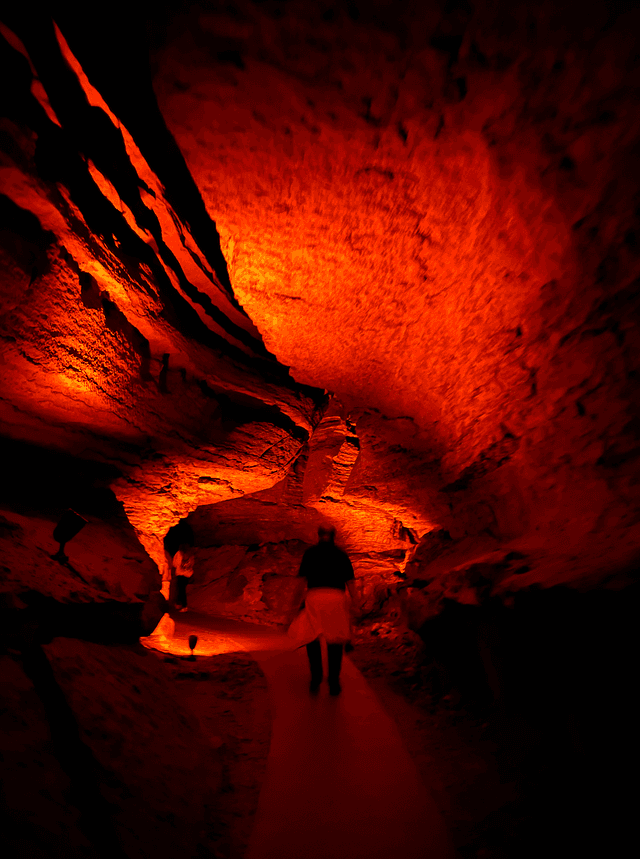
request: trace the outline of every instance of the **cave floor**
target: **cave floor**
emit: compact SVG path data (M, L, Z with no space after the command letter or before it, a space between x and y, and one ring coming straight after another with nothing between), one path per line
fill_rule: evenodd
M254 654L269 683L273 721L267 769L246 859L335 857L349 859L401 856L405 859L451 856L445 828L428 789L406 750L398 730L355 665L346 657L342 668L342 695L331 698L325 683L316 697L310 697L305 649L293 650L286 636L273 629L190 612L176 617L174 652L187 650L188 635L198 634L197 655L244 649Z

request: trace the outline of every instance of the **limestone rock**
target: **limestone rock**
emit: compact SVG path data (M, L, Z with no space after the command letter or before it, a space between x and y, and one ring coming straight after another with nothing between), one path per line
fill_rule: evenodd
M263 11L244 3L245 26L235 43L241 65L211 64L211 30L199 28L196 6L156 53L155 88L161 108L218 225L236 291L273 353L292 366L295 378L335 391L355 418L354 406L374 416L357 422L361 451L342 497L373 501L367 511L372 522L382 508L420 538L433 527L461 540L488 533L507 544L517 537L531 551L545 541L550 556L559 557L567 544L585 560L604 539L618 569L630 563L629 543L638 544L638 498L629 483L638 465L634 391L638 357L637 257L636 174L632 153L640 131L628 74L621 73L620 56L632 56L637 11L610 15L601 3L588 24L565 5L536 19L535 36L521 13L481 2L459 20L459 42L441 41L453 14L400 8L383 24L375 16L355 22L343 12L323 18L315 4L291 7L281 23L267 25ZM327 490L341 433L336 418L310 456L305 492L317 507ZM335 510L352 543L365 531L355 509L325 501L319 508L324 516ZM396 441L381 451L390 432L382 424L396 421ZM323 49L299 48L310 30ZM229 14L220 7L215 26L231 26Z
M46 650L56 677L78 722L82 741L87 744L99 765L98 776L112 810L117 839L127 855L141 859L171 852L193 857L208 814L222 783L222 765L219 751L208 744L193 716L180 705L159 665L147 654L65 639L56 639Z
M17 855L26 848L41 851L41 855L53 855L62 848L71 859L93 859L99 856L79 827L79 811L69 800L70 782L52 748L50 732L45 708L32 683L15 659L3 654L0 658L1 696L4 726L1 736L3 764L3 803L7 812L3 840L8 855Z
M246 554L210 584L223 602L251 615L278 613L276 569L260 571L255 545L271 545L288 578L288 543L311 544L319 522L335 524L372 605L405 582L421 597L471 599L473 566L519 552L530 568L493 581L495 593L562 582L593 585L611 576L627 577L640 552L640 500L638 494L638 219L637 9L597 2L590 17L575 13L572 4L514 9L505 1L444 10L428 4L375 5L364 15L294 1L278 19L263 5L240 0L231 11L224 3L165 9L163 23L145 37L144 13L130 12L129 28L107 12L100 32L62 8L56 20L14 7L3 20L1 59L9 88L0 129L0 308L0 415L5 436L112 465L112 485L149 556L166 573L162 539L170 527L190 515L199 526L202 552L238 545ZM148 37L154 78L138 62ZM452 538L436 558L430 532Z

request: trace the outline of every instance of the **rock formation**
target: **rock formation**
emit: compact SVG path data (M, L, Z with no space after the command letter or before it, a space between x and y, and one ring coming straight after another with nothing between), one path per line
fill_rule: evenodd
M572 4L426 7L287 4L287 12L243 1L230 6L167 6L144 31L145 12L129 12L125 35L115 6L98 29L60 3L35 16L9 11L2 22L5 102L2 136L3 367L2 406L3 435L113 466L111 485L144 547L161 569L166 565L160 540L172 525L192 513L218 549L226 544L221 518L270 515L228 545L280 544L288 574L321 518L334 522L358 569L378 586L402 584L403 600L436 612L442 595L474 599L465 570L479 562L492 565L495 592L507 593L535 584L593 584L632 568L638 553L637 445L637 112L630 108L636 80L632 10L615 14L604 4L585 22ZM226 583L249 605L265 610L254 549ZM122 49L117 70L109 58Z
M1 606L12 648L64 634L89 639L92 618L100 618L96 641L130 641L142 631L142 602L169 572L162 539L179 521L192 526L197 554L189 604L198 609L276 625L284 620L299 559L321 523L333 524L356 569L363 615L379 613L420 633L464 695L502 700L521 664L535 666L539 618L555 631L540 650L545 666L568 640L558 619L565 608L578 638L587 636L605 588L606 631L629 622L621 608L640 556L639 280L640 260L638 8L632 2L583 4L569 0L415 2L280 0L83 6L64 2L6 7L0 14L1 100L0 133L0 415L5 477L0 486ZM54 559L53 526L69 506L89 521L68 547L68 565ZM44 630L44 605L54 619Z

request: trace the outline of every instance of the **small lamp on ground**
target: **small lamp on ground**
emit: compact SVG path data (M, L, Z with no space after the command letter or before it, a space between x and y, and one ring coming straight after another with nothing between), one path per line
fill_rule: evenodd
M63 514L58 524L55 528L53 534L54 539L59 543L59 551L51 557L64 562L68 560L64 550L66 543L79 533L82 528L87 524L87 520L69 508Z

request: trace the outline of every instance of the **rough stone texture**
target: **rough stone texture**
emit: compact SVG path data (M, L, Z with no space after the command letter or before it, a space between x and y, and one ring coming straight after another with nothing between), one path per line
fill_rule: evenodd
M66 639L58 639L45 648L57 679L78 721L82 740L89 746L102 770L102 792L106 799L118 807L113 821L125 856L146 857L182 852L188 856L193 856L206 824L206 814L215 813L215 795L221 788L222 770L219 752L208 744L192 715L178 703L160 667L147 655Z
M113 484L146 548L159 565L163 560L160 538L177 520L203 502L227 498L271 485L283 474L311 429L318 392L304 391L264 348L260 336L233 296L215 232L178 152L158 153L157 149L171 140L160 118L155 150L147 157L89 79L62 34L43 11L33 17L14 9L2 25L3 76L14 83L4 93L0 151L0 243L4 273L1 290L1 354L0 411L5 435L115 464L123 476ZM174 192L182 168L182 194Z
M2 21L2 74L16 83L5 91L0 143L2 290L0 409L4 435L110 463L117 471L110 481L147 552L163 567L162 538L171 524L198 511L201 589L242 613L274 619L283 611L277 592L320 521L332 522L355 563L369 608L390 595L419 618L435 613L445 596L468 602L483 598L476 571L483 564L494 593L504 595L537 583L594 586L613 574L623 578L638 560L638 212L637 11L632 4L595 3L588 15L574 2L483 3L256 3L239 2L109 8L99 31L63 4L55 4L56 29L47 15L11 10Z
M158 571L132 533L123 527L123 522L107 523L94 516L66 548L68 564L51 558L59 548L52 535L56 524L55 520L32 516L24 516L8 510L0 512L0 550L2 557L0 568L0 592L7 593L31 589L60 600L71 597L85 601L110 599L133 600L160 586Z
M199 585L195 582L189 589L188 598L190 608L216 615L229 616L266 623L282 623L291 614L294 579L306 545L296 540L280 543L267 543L254 550L238 546L240 559L232 569L217 566L217 559L213 560L206 573L215 580ZM232 547L223 547L220 552Z
M3 717L3 729L1 733L3 767L2 806L6 813L3 817L3 841L9 857L28 854L39 857L66 855L75 859L94 859L98 854L78 826L78 810L68 802L69 780L52 750L50 732L42 702L18 662L4 654L0 659L0 689Z
M196 535L197 563L188 598L192 608L275 624L286 618L295 571L319 524L333 524L355 565L363 614L387 613L374 638L408 625L422 637L428 664L415 672L415 684L475 712L495 738L506 784L525 771L521 803L485 822L491 837L468 844L473 856L542 855L552 842L564 853L624 854L634 811L625 792L637 717L633 708L635 588L640 547L638 378L640 80L637 3L565 0L443 2L322 0L120 3L88 9L57 0L48 4L14 4L0 15L0 408L4 471L0 487L2 630L28 663L41 637L63 629L102 644L51 643L48 651L91 756L103 766L100 784L109 803L122 783L143 796L142 775L163 770L148 799L166 816L153 829L153 856L187 854L203 810L187 767L204 779L201 761L181 745L182 722L161 683L146 698L158 738L176 758L146 744L133 678L139 665L105 642L134 640L142 623L141 591L157 589L160 576L139 545L166 575L162 537L185 517ZM18 853L94 858L78 820L85 811L66 802L71 779L50 744L40 691L5 657L5 722L20 753L6 756L15 826L2 830ZM52 561L52 527L69 505L91 522L69 546L70 567ZM126 840L137 822L137 804L121 790L116 823ZM131 836L129 855L143 855ZM185 830L170 820L177 807Z
M244 654L227 654L193 664L174 660L169 665L142 648L107 647L60 637L45 647L38 660L27 654L0 657L0 699L2 703L2 815L4 855L12 859L19 856L103 859L184 856L239 856L244 852L259 792L256 780L263 776L269 740L267 684L253 661Z
M267 490L217 504L202 506L187 519L193 528L197 547L195 570L188 603L197 609L272 622L283 622L290 613L293 584L289 578L297 574L304 549L316 541L319 525L333 525L338 531L338 542L350 555L358 581L361 607L364 613L379 605L381 592L397 583L415 539L395 516L405 512L406 507L383 504L376 493L349 491L350 480L360 459L360 444L353 427L340 417L341 404L334 399L286 479Z
M481 560L488 539L534 558L530 574L510 577L509 587L573 580L596 581L605 572L634 565L638 554L637 450L638 294L637 49L637 9L596 4L587 17L575 3L484 4L352 6L290 3L282 16L274 7L238 2L231 7L211 3L176 16L156 52L154 85L162 110L218 227L234 289L271 349L300 380L336 391L348 409L367 409L357 428L362 451L347 490L391 512L420 539L431 527L447 530L455 541L481 536L475 553ZM386 447L387 426L395 419L399 440ZM448 570L440 569L438 590L446 592Z

